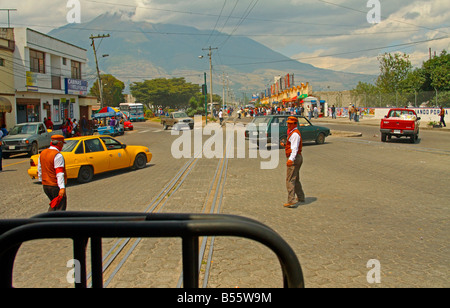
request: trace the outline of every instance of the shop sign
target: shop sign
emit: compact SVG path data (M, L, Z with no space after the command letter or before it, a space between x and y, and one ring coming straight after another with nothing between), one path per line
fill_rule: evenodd
M66 94L75 95L79 95L86 96L88 91L88 83L87 81L74 79L66 78L65 81L65 92Z

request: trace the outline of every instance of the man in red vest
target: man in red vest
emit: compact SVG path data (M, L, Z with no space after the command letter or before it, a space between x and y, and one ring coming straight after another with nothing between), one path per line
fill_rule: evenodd
M288 128L288 134L287 141L285 147L286 155L288 159L287 164L287 171L286 184L288 192L288 202L283 207L293 207L301 202L305 202L305 195L303 191L302 186L300 182L300 169L302 165L303 161L302 152L302 139L300 131L298 129L298 117L289 117L287 122ZM294 197L297 196L297 199Z
M52 138L51 146L42 152L39 158L38 167L38 176L40 181L42 182L44 191L51 201L50 206L48 211L65 211L67 206L67 200L66 189L67 177L64 158L62 154L60 153L65 143L64 136L58 135L54 135Z

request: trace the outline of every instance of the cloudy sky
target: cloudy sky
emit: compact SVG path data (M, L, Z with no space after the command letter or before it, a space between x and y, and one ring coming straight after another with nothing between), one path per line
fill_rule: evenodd
M146 21L154 23L169 23L187 25L204 30L216 30L233 36L247 36L269 47L290 57L317 67L341 71L379 75L377 56L386 52L403 52L409 54L413 65L419 66L428 58L429 48L439 53L444 49L450 50L450 1L446 0L253 0L61 0L0 0L0 8L18 9L10 14L12 27L29 27L45 33L68 23L67 15L74 9L73 3L79 3L81 23L87 22L99 15L108 12L120 12L135 21ZM205 46L220 46L226 43L226 36L218 37L213 35L205 39ZM7 26L7 12L0 11L0 26ZM369 23L378 18L379 23Z

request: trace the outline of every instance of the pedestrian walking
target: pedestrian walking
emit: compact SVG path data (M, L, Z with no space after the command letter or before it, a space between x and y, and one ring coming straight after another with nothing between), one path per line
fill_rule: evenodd
M221 108L218 115L219 117L221 127L223 123L223 112Z
M445 111L443 107L441 107L440 114L439 113L440 117L440 125L444 125L442 126L446 127L445 118Z
M300 169L303 163L302 150L302 139L300 131L298 129L298 117L289 117L287 122L288 128L288 135L286 144L284 145L287 159L288 157L287 166L286 185L288 193L288 202L283 206L287 208L292 207L301 202L305 202L305 195L300 180Z
M67 175L65 167L65 161L61 151L65 143L64 136L58 135L52 136L51 146L42 152L38 161L38 178L42 183L44 192L47 195L51 202L48 211L65 211L67 207L67 198L66 191ZM51 204L56 201L56 204Z
M315 106L314 109L314 118L317 119L319 114L319 111L317 106Z
M87 136L88 135L89 125L88 120L87 120L85 115L83 115L81 120L80 121L81 128L82 130L83 136Z

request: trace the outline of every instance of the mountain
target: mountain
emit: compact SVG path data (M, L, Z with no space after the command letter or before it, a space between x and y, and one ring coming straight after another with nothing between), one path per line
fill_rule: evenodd
M342 90L354 88L359 81L369 82L373 80L373 76L340 72L317 68L311 65L293 60L247 37L231 36L214 31L199 30L193 27L170 24L154 24L147 22L134 22L126 15L105 13L88 22L80 24L69 24L51 31L48 35L87 49L88 59L88 78L92 83L96 78L94 57L89 36L100 34L110 34L110 37L96 40L100 70L113 75L128 85L132 82L156 78L185 77L188 82L203 84L203 72L209 72L209 62L208 51L202 50L211 37L222 45L219 51L213 49L214 83L214 92L222 94L222 72L226 72L229 77L231 87L239 97L242 92L249 94L263 91L273 80L274 76L294 73L296 84L309 82L315 91L330 88L334 90ZM201 54L205 56L202 60L198 59ZM101 56L108 53L108 57Z

